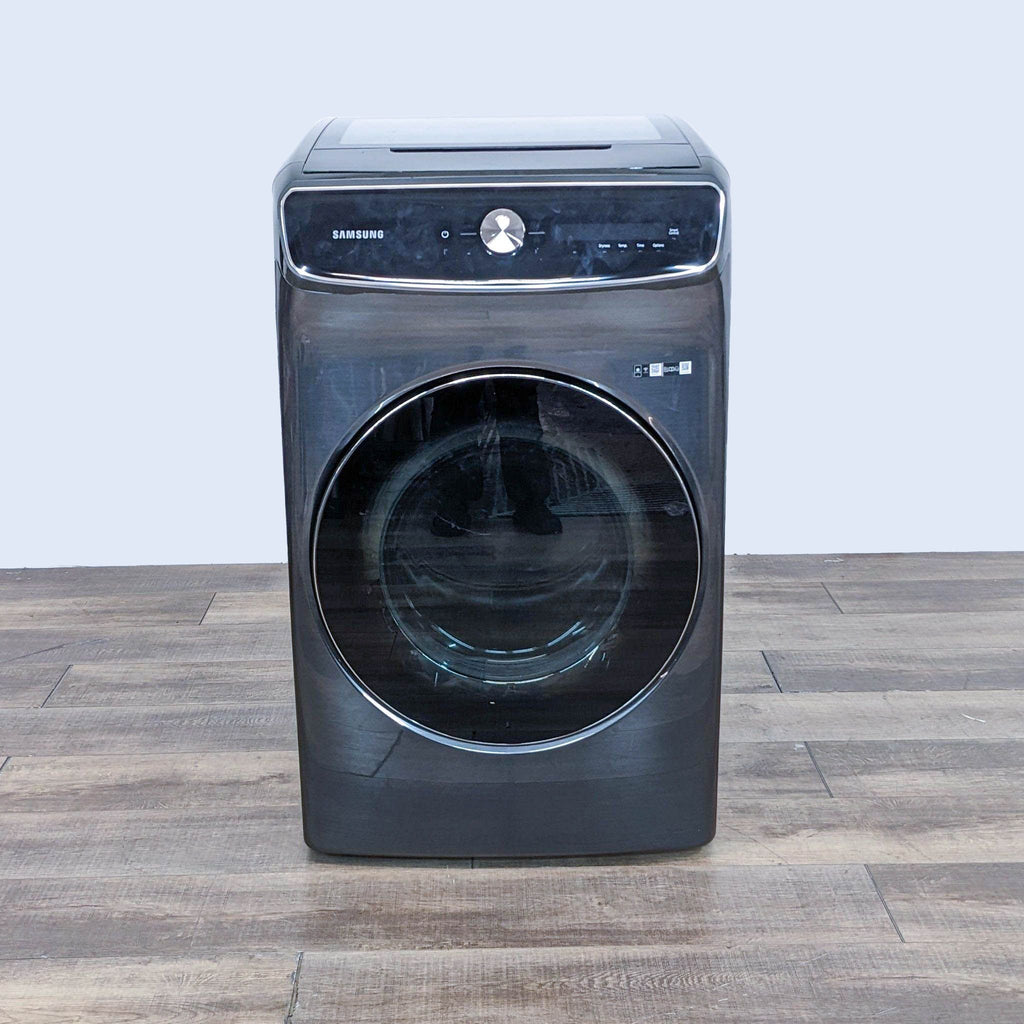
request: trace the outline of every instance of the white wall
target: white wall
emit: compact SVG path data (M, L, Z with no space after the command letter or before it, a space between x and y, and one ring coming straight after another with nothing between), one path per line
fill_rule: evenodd
M728 548L742 552L1022 548L1022 237L1021 20L1012 4L724 3L195 4L182 3L17 5L5 18L2 286L0 565L280 560L285 554L280 474L272 277L270 182L279 164L313 121L334 113L366 115L679 112L713 144L733 174L735 262ZM220 185L199 170L210 153L225 173Z

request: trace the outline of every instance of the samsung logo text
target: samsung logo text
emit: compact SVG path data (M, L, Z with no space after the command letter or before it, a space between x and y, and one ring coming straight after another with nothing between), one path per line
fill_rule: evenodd
M355 240L370 239L375 240L384 238L384 229L334 229L331 236L335 240Z

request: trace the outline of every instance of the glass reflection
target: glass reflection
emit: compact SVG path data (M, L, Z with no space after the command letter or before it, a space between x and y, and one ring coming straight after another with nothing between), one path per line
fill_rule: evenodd
M431 663L463 677L500 684L528 682L562 672L591 655L614 627L628 586L631 544L628 518L601 468L545 438L538 407L537 384L525 381L512 386L480 382L434 397L426 426L425 451L377 513L382 523L381 580L390 612L406 637Z
M499 462L505 493L512 506L513 525L521 531L542 536L562 533L561 520L546 507L551 483L551 470L545 450L539 443L543 433L540 423L536 383L525 382L519 387L496 387L479 381L468 383L460 393L442 392L433 400L430 435L436 437L476 431L480 413L493 413L500 454ZM432 533L442 537L461 536L469 528L470 506L482 498L484 449L479 446L476 452L468 448L464 460L449 463L447 475L439 475L436 484L439 495L439 509L432 522Z

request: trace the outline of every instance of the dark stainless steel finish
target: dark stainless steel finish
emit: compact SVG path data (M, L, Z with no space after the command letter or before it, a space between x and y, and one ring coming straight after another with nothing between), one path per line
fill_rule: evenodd
M627 148L687 145L700 166L608 177L608 156L564 172L529 173L504 151L490 151L475 186L431 171L342 177L308 172L310 154L324 127L313 131L275 181L278 322L293 639L306 842L327 853L428 856L555 855L680 848L707 842L714 833L720 672L729 264L728 177L698 137L668 119L651 119L666 142L623 142ZM437 224L405 244L402 261L454 239L493 261L530 261L532 280L497 289L435 288L429 283L311 279L290 261L282 217L284 197L309 189L381 191L393 201L432 189L440 211L458 214L462 197L497 183L515 184L511 197L543 184L553 213L535 227L517 202L465 208L465 223ZM540 288L545 258L561 266L573 244L645 245L661 231L626 201L607 207L615 216L563 222L556 211L613 184L658 186L713 186L721 197L709 265L685 277ZM338 247L317 228L303 251L344 271L348 260L387 261L388 225L324 220L342 234ZM514 253L490 254L478 231L485 214L512 210L525 220L522 244ZM330 151L344 163L343 127L330 121ZM658 363L692 371L655 376L634 371ZM350 209L387 213L388 203Z
M619 171L700 168L708 149L690 129L666 116L646 118L584 119L553 119L529 118L447 119L410 131L411 122L338 118L318 124L316 134L304 141L293 160L307 177L332 174L407 175L491 171L541 174L555 170L575 172L599 169ZM577 126L569 131L567 121Z

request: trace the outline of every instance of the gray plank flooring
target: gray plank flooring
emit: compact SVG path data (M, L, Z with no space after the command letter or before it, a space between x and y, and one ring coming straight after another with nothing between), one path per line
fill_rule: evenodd
M722 686L724 692L774 692L779 688L770 666L761 651L737 651L723 653Z
M728 560L718 836L708 848L679 854L523 861L383 861L325 858L308 851L301 839L285 569L278 565L0 570L0 1019L22 1023L138 1021L453 1024L515 1022L852 1021L1007 1024L1024 1018L1024 652L1024 553L744 556Z
M909 1024L1019 1024L1024 988L1024 957L1018 948L947 950L888 945L874 948L811 944L793 950L760 943L752 948L695 950L661 945L626 949L584 947L577 950L483 950L429 953L369 954L311 952L303 957L292 1021L296 1024L385 1021L401 1024L542 1021L546 1024L631 1024L637 1022L715 1021L724 1024L837 1024L886 1020Z
M0 668L15 662L52 662L64 659L67 663L160 661L176 663L249 660L287 660L290 655L290 640L286 618L268 628L254 630L251 626L159 625L141 622L138 626L97 624L90 626L0 628Z
M76 959L7 961L0 976L0 1012L11 1022L47 1020L80 1024L126 1024L141 1021L165 1024L198 1021L216 1021L220 1024L281 1024L291 1009L291 992L297 957L280 952L265 954L138 956L120 959Z
M472 868L430 863L425 866L313 863L291 872L263 872L0 879L6 926L0 933L0 957L165 955L172 953L330 949L374 950L607 946L632 946L654 942L688 946L789 945L820 933L838 941L881 946L900 942L864 865L690 867L662 862L535 869L532 865Z
M828 583L827 590L843 614L891 612L965 612L1018 611L1024 609L1024 578L1004 579L971 579L958 581L956 587L950 587L947 580L896 580Z
M1024 636L1017 638L1018 648L929 650L903 649L778 651L766 650L763 658L770 667L774 680L782 691L952 690L1021 689L1024 685Z
M1024 738L1024 706L1018 689L964 691L911 691L750 694L723 694L722 738L734 741L826 740L909 739L955 739Z
M1024 740L939 741L935 740L821 742L812 744L815 762L834 795L889 800L912 796L957 798L967 801L999 799L1010 808L1024 803Z
M79 596L156 594L193 589L211 593L221 590L250 592L261 590L285 591L287 587L287 570L283 564L266 564L78 567L33 569L0 569L0 598L46 598L62 599Z
M794 615L767 610L763 611L739 611L726 618L724 632L726 645L731 650L918 650L1019 648L1024 634L1024 610L987 612L981 611L842 614L837 610Z
M17 663L9 665L0 666L0 708L33 708L42 706L48 699L71 667L66 663L51 664L47 663Z
M34 709L0 709L0 753L8 755L99 754L144 754L152 752L177 751L183 753L220 750L241 751L285 748L296 744L293 709L286 703L241 704L167 705L115 707L49 707Z
M730 582L762 582L772 584L799 582L821 582L827 585L839 581L875 582L932 579L946 582L968 580L1024 579L1024 551L1014 552L874 553L785 555L753 555L733 556L727 559L726 574Z
M1001 942L1008 936L1024 934L1024 862L995 864L980 863L906 864L884 864L871 866L872 874L885 896L889 908L900 922L901 930L907 942L930 942L948 944L967 939L981 946Z
M50 629L78 626L107 629L120 626L200 624L215 596L212 591L191 590L187 591L149 594L84 596L63 598L41 596L36 598L22 597L0 599L0 621L6 629L31 628L35 627Z
M144 662L113 663L103 662L72 664L48 702L48 706L59 707L106 706L111 707L183 704L256 703L290 701L294 698L291 661L266 659L261 661L221 661L194 663Z

